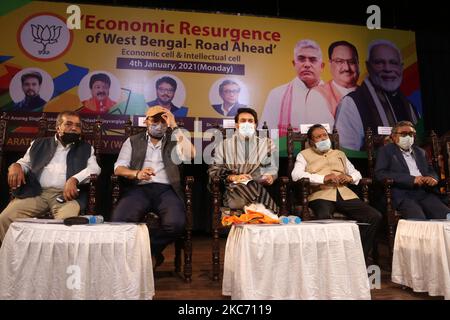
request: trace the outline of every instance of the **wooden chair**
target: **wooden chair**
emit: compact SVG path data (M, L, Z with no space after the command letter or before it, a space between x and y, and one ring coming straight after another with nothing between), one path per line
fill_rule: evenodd
M223 197L224 187L223 182L217 175L211 178L212 207L213 211L212 228L213 235L212 252L212 277L214 281L218 281L220 277L220 251L219 234L221 229L226 228L221 225L221 208L225 210L229 210L232 214L236 214L238 212L234 212L229 208L225 208L222 206L223 202ZM287 187L288 181L286 177L282 177L278 179L279 181L279 197L280 215L288 215L287 202ZM220 126L215 129L220 131L225 140L226 134L225 129ZM265 122L261 130L268 130L267 124ZM271 150L267 150L269 157Z
M287 150L288 164L289 188L291 196L291 201L290 205L291 211L300 216L304 221L315 219L314 213L308 208L308 197L311 192L310 182L308 178L304 178L294 183L290 177L295 165L295 144L297 141L300 145L300 151L306 148L308 140L307 134L302 134L304 133L294 131L290 124L287 131ZM359 183L363 199L364 202L369 203L369 186L372 182L372 179L368 178L362 178ZM337 131L335 128L329 136L333 149L339 149L339 136ZM334 212L332 218L337 219L347 219L346 216L338 212Z
M94 124L89 124L83 121L82 122L83 129L82 136L86 139L91 141L91 144L94 148L94 150L96 157L99 153L102 136L101 122L98 118ZM0 172L2 172L5 161L5 156L7 151L6 144L8 136L8 122L6 114L5 112L0 118ZM91 174L88 193L88 205L85 214L92 215L96 215L96 194L97 196L96 188L98 175ZM45 113L43 113L39 121L37 138L51 136L56 133L55 122L49 122ZM51 213L47 213L39 218L51 218L53 217ZM26 146L23 150L24 154L29 146ZM10 201L13 197L10 189Z
M180 275L181 271L181 252L184 251L184 259L183 272L185 282L192 282L192 228L193 222L192 189L194 182L194 176L186 176L184 180L185 183L184 187L185 195L186 219L185 232L175 242L175 255L174 262L175 272ZM112 208L115 209L122 193L121 178L115 175L111 176L112 188ZM124 141L131 136L147 130L146 127L133 126L131 120L128 120L125 125L125 132ZM145 218L145 222L150 230L160 228L160 220L158 216L152 212L149 212ZM179 127L182 128L182 123L177 121Z
M439 156L438 157L438 163L441 168L441 177L444 178L449 178L450 176L450 131L448 132L438 139L439 146L441 151Z
M392 189L394 183L393 179L387 179L381 181L383 189L385 201L385 208L387 224L387 234L389 254L389 261L392 261L395 238L396 230L398 222L401 218L401 214L393 208ZM365 135L365 141L368 158L368 162L370 175L374 178L374 173L376 158L376 150L388 142L383 135L374 134L371 128L367 128ZM428 151L427 153L430 158L430 162L437 173L439 173L443 170L439 164L439 159L442 157L439 145L439 140L435 132L431 131L430 136L427 142L427 145L423 146ZM444 179L439 180L439 185L443 187L449 199L450 199L450 179ZM374 199L374 201L380 201L380 199Z
M442 169L440 170L441 174L441 178L445 183L445 188L441 185L441 192L446 192L447 198L450 203L450 131L441 137L440 142L440 147L441 145L440 151L441 151L438 157L438 163Z

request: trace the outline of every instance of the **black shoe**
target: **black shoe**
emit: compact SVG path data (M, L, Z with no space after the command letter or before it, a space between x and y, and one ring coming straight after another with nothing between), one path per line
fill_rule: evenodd
M153 261L153 269L155 269L161 265L162 265L165 259L162 253L158 253L152 257Z

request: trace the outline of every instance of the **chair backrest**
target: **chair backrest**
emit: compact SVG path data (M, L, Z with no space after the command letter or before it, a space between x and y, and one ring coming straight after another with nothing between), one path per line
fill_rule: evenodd
M374 172L376 157L376 150L380 147L390 142L389 137L390 136L378 134L373 132L372 128L368 127L365 132L365 148L367 153L368 165L368 170L369 178L374 179Z
M93 146L96 157L101 154L101 150L102 142L101 144L102 136L102 121L99 116L93 124L83 120L81 115L82 129L82 137L88 141ZM48 121L47 116L44 112L39 121L39 126L38 137L45 137L52 136L56 133L55 122L53 121Z
M450 132L441 137L441 142L442 158L440 159L444 168L445 176L448 179L450 179Z
M94 148L94 151L98 162L98 155L100 154L102 135L102 123L99 116L96 121L92 124L82 121L83 131L82 135L86 138L90 136L91 144ZM8 124L5 113L4 112L0 119L0 173L3 168L3 161L5 154L5 145L7 140ZM48 121L46 114L43 112L38 124L38 132L37 137L45 137L54 135L56 131L54 121ZM89 190L87 213L90 214L94 214L96 202L96 189L94 185ZM96 179L96 177L91 177L91 180ZM10 192L10 198L13 196Z
M1 115L0 120L0 173L2 172L4 156L4 145L6 142L6 131L7 125L6 114L5 112Z
M375 134L370 127L365 130L365 145L367 153L369 177L374 180L374 171L376 159L376 150L382 146L387 144L391 142L390 137L386 135ZM438 136L432 129L429 138L425 144L429 146L428 150L431 161L433 168L438 175L444 170L440 162L442 155Z
M94 148L96 156L98 156L100 152L101 147L102 131L102 122L100 118L97 118L96 122L92 124L82 121L83 129L83 136L88 137ZM0 118L0 173L3 166L3 164L6 152L6 145L8 137L8 129L9 125L5 111ZM55 134L56 130L54 121L48 121L46 113L42 113L41 117L38 124L38 128L37 137L42 137L51 136ZM25 152L28 147L27 145L23 150Z
M431 159L432 165L435 171L441 179L441 175L445 175L445 170L444 166L440 163L439 159L442 158L442 154L439 142L439 139L437 135L434 130L431 130L430 136L431 142Z
M287 137L286 141L287 145L288 174L289 179L291 179L291 174L294 168L295 162L296 153L295 149L295 144L296 142L300 144L300 148L298 152L299 152L307 147L308 139L307 134L303 133L299 131L294 131L290 123L287 130ZM336 128L334 128L332 132L329 136L333 149L339 149L340 145L339 144L339 136Z

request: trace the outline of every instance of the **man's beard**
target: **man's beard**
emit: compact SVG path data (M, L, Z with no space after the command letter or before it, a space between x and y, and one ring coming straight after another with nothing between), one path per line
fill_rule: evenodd
M171 99L168 97L161 97L158 99L160 104L165 105L169 105L171 103Z
M397 90L400 86L402 82L402 76L397 76L395 80L393 81L387 81L383 80L378 74L376 75L370 75L370 79L374 85L379 87L385 91L389 92L393 92Z
M30 90L26 91L26 95L25 93L26 97L27 97L31 98L37 96L37 92L36 92L32 90Z

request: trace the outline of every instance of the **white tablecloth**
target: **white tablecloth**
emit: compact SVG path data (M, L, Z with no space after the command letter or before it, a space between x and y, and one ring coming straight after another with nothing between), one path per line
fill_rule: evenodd
M328 224L304 223L297 225L240 225L232 227L226 245L222 294L230 296L234 299L370 299L370 287L358 228L357 224L341 222Z
M144 225L124 224L75 225L70 227L60 224L46 224L15 222L10 226L0 250L0 299L152 299L154 292L154 284L148 228Z
M443 296L447 299L450 299L450 221L422 221L400 220L397 229L396 233L393 257L392 274L391 278L393 282L407 286L411 288L416 292L427 292L432 296Z

